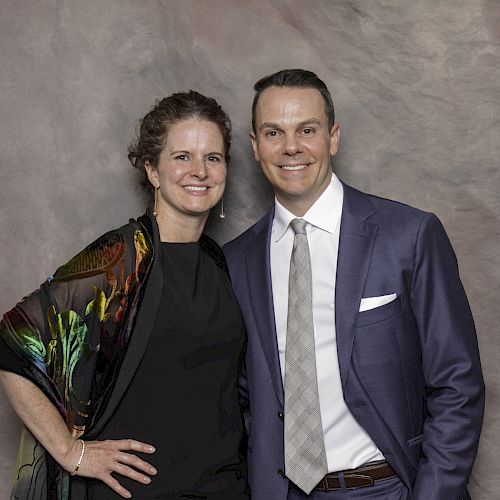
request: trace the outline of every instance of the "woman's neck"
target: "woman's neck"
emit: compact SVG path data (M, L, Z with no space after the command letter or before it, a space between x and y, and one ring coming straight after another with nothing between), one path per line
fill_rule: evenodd
M198 241L204 229L208 214L197 216L181 217L176 214L168 214L161 212L159 212L156 218L159 227L160 239L163 242L194 242Z

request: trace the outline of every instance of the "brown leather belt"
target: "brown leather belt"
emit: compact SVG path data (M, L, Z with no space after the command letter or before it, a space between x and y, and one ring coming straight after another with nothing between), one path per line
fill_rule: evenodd
M348 489L354 489L373 485L378 481L395 477L396 474L386 461L381 462L376 462L353 469L327 474L318 484L314 490L329 492L342 490L340 475L344 475L345 487Z

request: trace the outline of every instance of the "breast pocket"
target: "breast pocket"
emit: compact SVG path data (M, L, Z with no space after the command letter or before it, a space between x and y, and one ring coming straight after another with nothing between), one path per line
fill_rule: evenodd
M402 309L402 304L401 297L398 295L396 299L385 305L371 309L363 311L359 313L357 326L360 328L369 325L375 324L386 320L398 315Z

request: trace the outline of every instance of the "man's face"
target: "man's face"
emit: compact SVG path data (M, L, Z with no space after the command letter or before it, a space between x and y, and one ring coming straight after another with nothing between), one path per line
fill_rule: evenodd
M309 88L269 87L261 93L256 110L256 131L250 134L255 157L260 163L265 175L273 187L277 198L285 207L297 216L302 216L318 198L329 184L331 177L330 157L336 154L339 145L340 131L337 123L328 131L328 121L322 96L316 89Z

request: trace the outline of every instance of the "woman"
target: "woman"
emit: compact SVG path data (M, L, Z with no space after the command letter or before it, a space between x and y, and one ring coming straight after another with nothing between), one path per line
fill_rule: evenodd
M154 190L154 211L102 236L57 271L49 280L5 315L0 327L0 375L8 396L26 427L23 433L12 499L47 499L173 498L248 499L243 460L238 452L243 431L237 393L237 371L245 339L240 313L231 289L222 253L217 244L202 233L211 208L221 200L225 185L230 137L230 120L215 100L192 91L173 95L157 103L142 121L138 142L129 148L129 160L141 171Z

